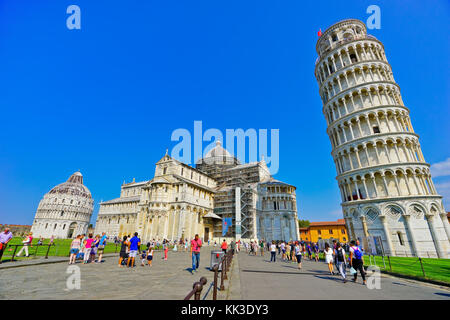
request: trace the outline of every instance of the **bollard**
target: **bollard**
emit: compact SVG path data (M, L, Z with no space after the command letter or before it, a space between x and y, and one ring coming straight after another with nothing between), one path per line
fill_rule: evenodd
M224 283L224 275L225 271L224 264L226 262L222 261L221 279L220 289L221 291L225 290Z
M216 264L213 268L214 274L213 291L213 300L217 300L217 288L218 272L218 264Z
M423 274L424 277L426 277L426 276L423 266L422 260L419 256L419 260Z
M390 256L386 256L388 257L388 260L390 268L390 272L392 272L392 267L390 259Z
M384 260L384 255L382 255L382 259L384 267L384 269L386 269L385 258Z

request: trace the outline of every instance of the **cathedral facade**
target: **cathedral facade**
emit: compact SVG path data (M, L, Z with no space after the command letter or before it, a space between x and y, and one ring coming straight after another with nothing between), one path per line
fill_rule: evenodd
M169 239L169 240L192 239L196 233L205 241L223 238L244 239L287 240L299 238L295 192L295 187L273 179L264 160L243 165L217 142L217 145L198 161L195 168L178 161L167 154L156 163L154 178L148 181L127 183L122 185L120 197L101 203L94 233L106 232L109 237L130 235L137 231L143 241ZM224 232L222 223L225 218L232 223Z

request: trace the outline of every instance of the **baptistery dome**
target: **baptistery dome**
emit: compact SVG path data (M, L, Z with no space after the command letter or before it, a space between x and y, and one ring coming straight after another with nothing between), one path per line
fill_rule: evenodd
M67 181L56 186L48 192L51 194L61 194L61 195L65 194L75 196L79 196L84 198L91 199L92 198L91 194L89 190L83 183L83 177L80 172L76 172L71 175Z
M79 172L74 172L66 182L59 184L51 189L43 198L39 204L32 227L32 231L35 237L41 237L48 238L52 236L59 238L72 238L79 234L87 233L87 231L93 210L93 200L90 191L83 183L83 175Z

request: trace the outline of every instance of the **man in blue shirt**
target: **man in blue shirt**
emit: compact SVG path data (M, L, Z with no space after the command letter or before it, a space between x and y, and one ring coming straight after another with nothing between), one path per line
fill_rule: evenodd
M102 256L104 252L104 249L106 245L106 241L107 237L105 231L104 233L103 231L102 236L98 244L98 247L97 252L98 256L97 263L101 263L102 261Z
M130 249L128 262L127 265L129 268L130 264L130 260L131 262L131 266L135 267L134 266L135 258L138 252L139 247L141 243L139 237L138 239L138 234L136 231L134 234L134 237L131 238L129 242L130 242L129 249Z

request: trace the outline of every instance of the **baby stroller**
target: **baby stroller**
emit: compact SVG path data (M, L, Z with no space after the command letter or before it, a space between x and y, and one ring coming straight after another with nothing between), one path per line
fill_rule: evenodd
M76 256L76 260L83 260L84 258L84 252L79 251Z

